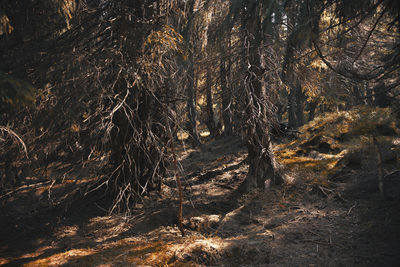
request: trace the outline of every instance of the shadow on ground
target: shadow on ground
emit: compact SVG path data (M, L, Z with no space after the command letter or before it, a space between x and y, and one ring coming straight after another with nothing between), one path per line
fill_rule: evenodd
M327 188L299 179L292 184L273 187L263 191L257 190L244 194L242 189L247 169L245 148L237 138L218 139L197 149L180 148L180 155L183 172L184 188L184 225L186 236L182 238L176 226L177 194L174 177L167 178L159 195L155 194L143 199L143 203L132 209L133 213L128 216L108 216L106 210L109 202L100 191L82 198L79 192L72 193L75 186L60 187L59 198L66 195L69 201L62 201L51 206L32 205L43 200L43 192L36 197L37 187L22 191L3 200L1 219L0 263L11 266L95 266L107 264L111 266L123 266L139 264L157 266L208 266L212 265L223 266L255 265L260 266L327 266L383 266L395 266L399 259L399 243L400 207L399 198L382 199L377 190L359 190L360 180L366 173L348 171L334 187ZM400 177L395 173L387 187L396 192L400 191ZM37 207L33 212L27 213L33 206Z

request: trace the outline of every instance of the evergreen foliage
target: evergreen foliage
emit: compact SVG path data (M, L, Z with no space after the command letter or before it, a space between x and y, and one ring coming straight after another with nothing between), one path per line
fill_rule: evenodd
M213 137L221 135L238 135L246 142L249 152L248 188L263 187L266 180L273 179L279 184L284 178L272 152L270 132L282 122L288 123L289 131L294 131L320 114L337 110L349 110L358 105L392 107L396 116L400 119L399 100L400 91L399 66L399 6L395 0L345 1L275 1L225 0L111 1L82 0L42 1L17 1L5 0L0 3L0 46L2 50L0 66L0 100L2 113L0 125L23 125L21 131L33 141L40 137L43 144L62 138L68 152L78 156L83 162L94 157L101 159L100 177L90 189L105 188L116 199L111 210L129 210L131 204L155 190L160 190L164 177L171 175L171 147L175 141L186 134L197 145L201 145L202 128L207 127ZM29 105L14 114L10 110Z

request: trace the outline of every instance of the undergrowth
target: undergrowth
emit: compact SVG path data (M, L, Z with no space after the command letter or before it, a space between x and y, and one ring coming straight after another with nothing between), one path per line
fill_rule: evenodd
M318 183L324 185L328 185L330 176L331 177L346 167L361 168L366 165L372 168L376 165L376 152L372 144L372 137L375 136L379 142L381 148L384 153L391 152L390 159L393 167L398 167L398 161L400 153L398 146L392 146L399 138L399 130L396 126L396 119L392 112L389 108L375 108L363 106L359 106L347 111L342 111L323 114L301 127L297 138L293 140L287 140L275 147L275 153L279 161L288 168L302 174L303 177L313 183Z

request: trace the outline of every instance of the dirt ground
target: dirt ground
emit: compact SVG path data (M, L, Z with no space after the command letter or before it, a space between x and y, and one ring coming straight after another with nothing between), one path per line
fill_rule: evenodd
M247 171L246 148L238 138L219 138L203 145L198 149L180 147L180 157L184 190L184 225L186 236L182 238L176 225L177 193L175 179L171 177L166 179L161 192L145 198L142 203L132 208L132 214L108 216L106 210L109 202L99 190L83 196L85 185L96 178L96 165L83 171L74 169L73 162L57 162L48 167L45 178L32 177L20 187L0 197L0 265L9 266L398 266L400 260L400 172L395 171L387 176L386 187L395 192L388 198L381 197L377 189L368 182L371 175L361 171L348 171L328 186L312 183L310 177L294 170L286 170L291 183L244 194L241 186Z

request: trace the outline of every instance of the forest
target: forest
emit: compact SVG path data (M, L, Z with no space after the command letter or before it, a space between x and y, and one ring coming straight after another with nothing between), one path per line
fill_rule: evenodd
M397 0L46 0L0 0L0 265L9 266L398 266L400 258L400 4Z

